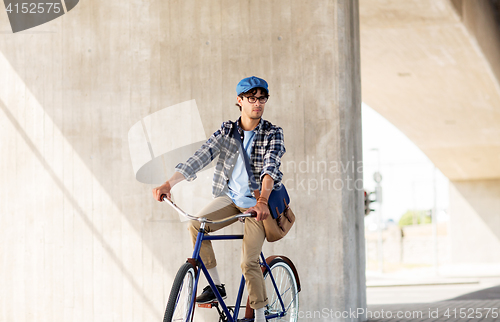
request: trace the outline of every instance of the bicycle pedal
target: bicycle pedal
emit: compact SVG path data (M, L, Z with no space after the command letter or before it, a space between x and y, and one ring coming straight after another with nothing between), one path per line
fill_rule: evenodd
M198 307L203 308L209 308L216 307L218 304L218 302L214 301L213 302L207 303L198 303Z

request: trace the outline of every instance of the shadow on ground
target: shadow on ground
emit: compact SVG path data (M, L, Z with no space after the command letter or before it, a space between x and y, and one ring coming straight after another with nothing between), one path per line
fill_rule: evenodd
M367 309L367 322L401 322L418 321L423 322L438 321L480 321L484 322L491 321L500 321L500 285L469 293L446 300L430 303L389 304L375 305L369 305Z

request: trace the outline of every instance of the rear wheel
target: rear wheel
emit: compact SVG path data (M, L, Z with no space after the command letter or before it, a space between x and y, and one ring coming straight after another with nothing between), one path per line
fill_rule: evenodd
M270 277L269 271L266 269L264 276L266 291L268 296L267 315L274 314L279 314L284 312L284 316L272 319L272 321L287 321L296 322L298 318L299 302L299 297L297 283L295 276L292 269L287 262L280 258L275 258L269 265L277 288L275 288ZM277 291L278 291L283 302L283 306L279 299Z
M174 280L163 320L165 322L182 322L187 321L189 317L193 314L194 306L190 303L194 288L195 274L195 269L193 265L189 263L185 263L180 268ZM188 313L191 306L192 310L188 318Z

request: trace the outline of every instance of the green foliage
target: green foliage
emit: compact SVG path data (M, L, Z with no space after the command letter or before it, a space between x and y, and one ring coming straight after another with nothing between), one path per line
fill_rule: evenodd
M432 222L431 217L428 210L408 210L400 219L398 223L399 227L406 226L416 224L427 224Z

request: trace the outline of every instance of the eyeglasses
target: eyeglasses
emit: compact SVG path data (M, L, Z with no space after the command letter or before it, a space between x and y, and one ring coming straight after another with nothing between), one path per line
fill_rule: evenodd
M256 102L258 99L261 104L265 104L268 100L268 97L266 96L257 97L253 96L248 96L250 97L247 97L248 102L252 104Z

